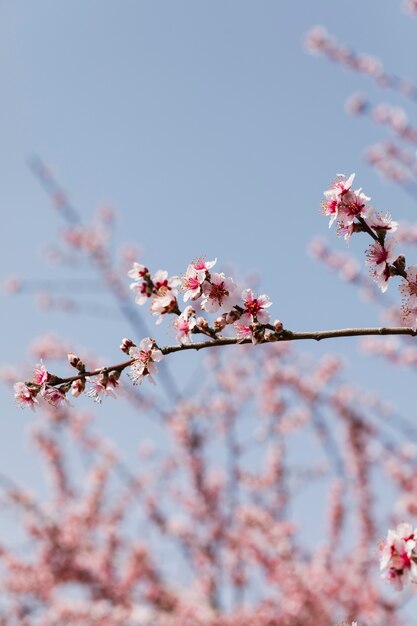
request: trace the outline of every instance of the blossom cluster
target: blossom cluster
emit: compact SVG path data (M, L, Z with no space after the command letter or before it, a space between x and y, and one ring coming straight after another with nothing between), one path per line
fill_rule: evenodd
M397 590L402 590L405 583L410 581L417 582L417 529L413 529L409 523L400 523L395 530L390 529L386 539L382 545L382 550L380 562L380 569L383 570L383 577L388 580Z
M192 334L204 334L212 342L223 337L220 333L229 326L236 342L250 341L254 344L277 339L283 331L282 323L277 320L273 325L269 324L270 316L267 310L272 304L268 296L264 294L256 296L251 289L244 289L239 296L239 290L233 279L222 272L211 272L218 259L210 261L200 258L189 265L183 277L170 276L166 270L158 270L153 275L145 265L135 262L128 272L128 277L134 280L129 287L135 295L136 304L142 305L149 301L151 314L157 317L156 324L160 324L166 315L174 315L173 329L180 346L192 346ZM34 409L39 396L57 408L66 398L68 391L75 397L85 393L99 403L106 396L115 397L121 372L129 367L128 375L134 385L141 384L146 377L152 384L157 370L157 364L171 348L160 349L154 339L146 337L136 346L130 339L124 338L120 348L130 359L121 364L87 372L82 360L73 354L68 354L69 364L77 370L77 375L66 378L60 378L47 372L43 364L37 365L32 382L17 382L14 387L16 400L20 406ZM178 298L181 289L185 308L181 311ZM206 318L207 313L218 315L212 324Z
M371 275L382 292L387 291L389 279L394 276L403 277L399 288L403 298L402 314L403 324L417 330L417 266L406 267L405 257L396 251L396 241L391 235L398 229L398 223L394 221L388 213L384 214L378 213L369 203L370 198L363 193L361 189L352 189L355 173L348 177L339 174L336 181L332 183L329 189L324 192L325 199L322 204L322 213L330 218L329 227L336 221L338 228L338 234L343 236L348 242L353 233L366 232L373 240L366 253L366 262L369 267Z

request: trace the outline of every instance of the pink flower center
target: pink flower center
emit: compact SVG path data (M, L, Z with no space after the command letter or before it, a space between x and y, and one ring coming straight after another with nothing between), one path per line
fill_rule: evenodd
M223 280L221 283L217 284L211 284L210 295L209 297L213 299L218 301L220 305L221 304L223 299L229 296L229 291L225 288L224 284Z
M196 270L199 270L206 269L206 264L204 259L202 258L200 258L196 260L196 261L193 265Z
M186 289L193 290L197 289L200 287L200 283L198 278L196 277L186 277L184 281L184 285Z
M256 316L258 312L262 309L262 307L256 298L252 300L247 300L244 302L246 310L251 314L251 315Z

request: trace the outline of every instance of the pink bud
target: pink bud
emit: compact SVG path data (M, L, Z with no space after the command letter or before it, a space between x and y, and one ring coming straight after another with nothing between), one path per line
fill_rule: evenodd
M135 347L135 346L134 342L129 339L125 338L124 338L121 343L120 348L124 353L129 354L129 352L130 348Z

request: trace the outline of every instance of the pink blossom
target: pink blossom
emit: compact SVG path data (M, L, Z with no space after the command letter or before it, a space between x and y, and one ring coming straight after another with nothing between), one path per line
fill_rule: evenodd
M171 312L176 306L177 302L176 297L172 291L167 291L165 295L154 297L151 303L150 310L153 315L158 315L158 319L156 320L156 324L160 324L163 319L163 315Z
M65 394L59 389L55 387L44 385L41 390L41 396L51 405L57 408L64 402L68 402Z
M407 269L407 278L403 280L399 288L402 295L406 301L407 307L417 307L417 266L412 266Z
M407 269L407 277L401 283L399 288L403 297L402 314L402 322L406 325L411 327L417 330L417 266L412 266Z
M329 189L324 192L324 195L326 199L322 204L323 214L330 216L329 228L338 216L338 210L344 195L349 192L355 176L353 173L346 181L345 175L338 175L338 179L332 183Z
M374 207L370 207L367 213L366 220L369 226L375 231L379 234L381 233L385 233L389 231L392 233L396 231L398 227L398 222L393 221L389 213L381 214L375 211Z
M338 234L343 236L348 241L354 230L355 219L366 217L369 208L366 203L371 199L359 189L354 192L351 188L355 175L353 173L347 180L345 176L340 174L338 178L324 194L326 199L322 204L323 213L330 216L329 228L336 219L338 223Z
M170 278L168 276L168 272L163 270L159 270L153 275L152 280L156 295L161 296L165 295L167 291L173 291L177 295L176 288L180 285L181 281L179 277L175 276Z
M34 370L33 382L36 384L41 385L47 382L50 377L50 376L42 362L39 364L37 364Z
M104 397L109 396L115 398L117 397L112 386L98 380L94 380L90 385L89 389L86 394L88 396L94 399L95 403L101 403Z
M35 403L39 403L36 397L36 393L35 389L30 388L23 382L18 382L14 384L14 392L15 398L21 408L28 407L33 411L35 407Z
M137 281L139 282L134 282L130 284L130 289L134 292L135 296L135 302L140 305L143 305L152 295L152 288L150 284L145 281L141 282Z
M246 313L250 315L253 321L257 321L262 324L266 324L269 322L270 316L268 312L264 310L272 305L272 303L268 296L264 294L257 297L254 296L253 292L249 289L245 289L242 293L242 298L244 305Z
M217 263L217 258L212 261L206 262L204 258L198 258L197 260L191 263L188 267L185 275L182 280L182 288L185 292L183 298L186 303L189 299L194 300L198 299L202 294L202 285L204 281L209 275L209 270Z
M189 304L184 310L182 314L175 320L174 325L177 331L176 337L181 343L186 344L191 344L191 331L196 325L195 311Z
M394 249L395 243L394 239L390 239L383 244L376 242L370 246L367 252L367 257L366 262L370 267L371 273L375 281L381 289L382 292L385 292L388 286L388 280L390 277L390 272L389 265L393 263L397 258L397 255Z
M145 338L140 343L140 348L134 346L129 349L129 355L135 359L130 369L129 376L134 384L140 384L145 376L148 376L150 382L154 383L152 375L157 373L156 363L162 360L163 356L162 352L157 348L154 340L150 338Z
M203 293L203 300L200 307L208 312L212 313L217 312L220 308L225 309L231 309L235 303L234 300L236 287L232 278L226 278L224 273L213 273L210 278L210 282L204 282L202 287Z
M158 270L152 278L154 299L153 297L150 309L152 314L159 316L156 322L159 325L162 321L164 314L171 312L176 305L176 297L178 293L177 288L181 282L180 278L176 276L169 278L168 271Z
M359 189L355 191L348 191L343 194L339 207L338 214L338 219L341 226L345 227L353 224L355 219L360 217L365 218L367 215L368 207L366 204L371 198L367 196Z
M217 258L216 258L212 261L207 262L203 257L199 257L196 261L192 263L192 265L197 271L202 270L204 270L209 271L217 262Z
M134 262L133 265L132 269L128 271L127 275L131 278L137 281L142 281L149 274L149 270L148 269L145 265Z
M182 280L182 288L185 292L183 298L184 302L187 302L189 299L194 300L198 299L202 294L202 290L201 286L204 281L206 277L206 269L201 269L197 270L192 264L188 266L187 271L185 275Z
M383 543L380 564L380 570L387 570L383 575L397 590L401 590L406 582L410 580L417 582L417 556L416 545L417 529L413 530L410 524L406 523L402 523L397 526L396 530L389 529L386 541Z
M253 342L253 330L252 325L253 319L251 314L247 313L242 315L238 321L233 324L234 330L235 328L237 338L241 341L249 339Z
M152 294L153 293L152 282L148 268L145 265L134 262L133 267L128 271L127 275L136 281L130 284L130 288L135 294L135 300L138 305L143 305Z

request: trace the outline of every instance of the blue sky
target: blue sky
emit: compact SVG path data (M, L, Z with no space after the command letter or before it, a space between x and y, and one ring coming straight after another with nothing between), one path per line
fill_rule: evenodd
M0 140L1 274L37 279L72 276L43 264L41 247L56 240L62 224L26 163L38 153L52 169L87 223L101 203L110 203L119 212L114 247L128 241L142 245L147 266L180 275L191 259L201 254L228 264L241 276L257 271L261 278L261 288L274 300L273 314L294 330L379 324L377 311L309 258L306 248L311 238L320 233L341 251L346 244L337 240L318 211L322 193L337 172L357 172L357 180L381 210L390 210L395 218L412 220L416 206L404 192L380 180L362 159L363 148L381 138L381 130L366 121L346 117L343 104L352 92L365 91L373 101L389 100L410 108L406 101L382 91L363 78L305 53L302 42L309 28L321 23L343 43L382 58L388 71L414 77L416 22L403 15L397 1L364 0L303 2L230 0L226 2L74 0L70 2L3 0L0 5ZM32 338L51 330L112 360L118 360L120 339L131 332L123 319L95 320L38 311L31 296L1 297L3 321L0 345L3 364L18 363L25 359ZM348 369L360 385L383 391L410 418L416 411L407 392L414 380L410 373L392 371L388 365L360 356L357 340L350 339L323 346L302 346L314 356L333 350L349 359ZM1 387L0 444L0 469L26 482L32 481L33 465L25 432L33 416L16 408L7 389ZM123 446L138 434L136 416L127 413L123 427L114 423L112 408L102 407L103 428ZM192 362L182 354L175 368L179 381L189 373ZM351 245L362 263L366 242L362 240ZM172 341L168 324L159 332L163 344Z

